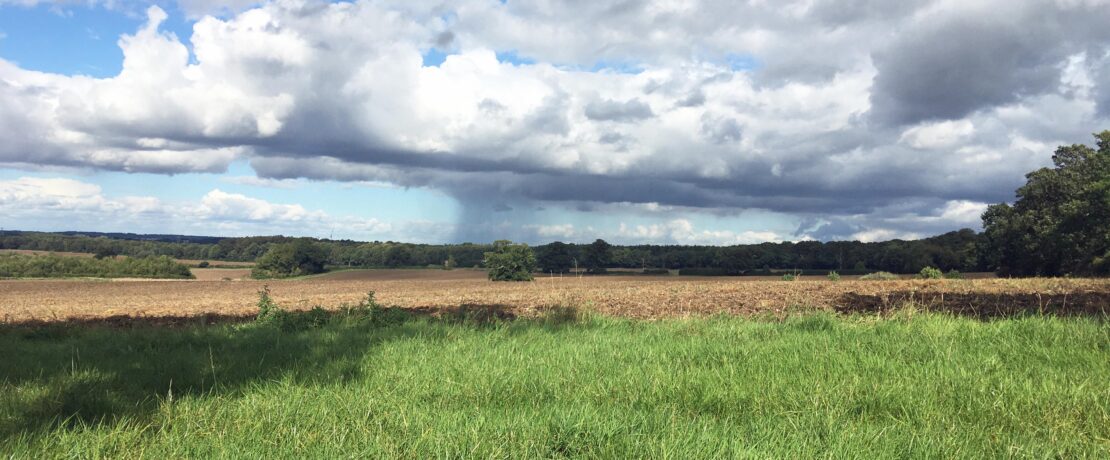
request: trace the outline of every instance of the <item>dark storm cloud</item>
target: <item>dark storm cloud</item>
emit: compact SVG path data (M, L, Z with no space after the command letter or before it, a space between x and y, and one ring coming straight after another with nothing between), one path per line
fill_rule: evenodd
M952 15L921 22L900 33L890 45L876 51L873 57L878 72L871 98L872 104L871 120L881 124L907 125L926 120L959 119L977 110L1015 102L1024 97L1046 93L1058 86L1063 60L1072 54L1084 49L1085 45L1107 39L1110 21L1110 8L1094 6L1060 10L1038 3L1016 4L1011 10L979 15L974 14Z

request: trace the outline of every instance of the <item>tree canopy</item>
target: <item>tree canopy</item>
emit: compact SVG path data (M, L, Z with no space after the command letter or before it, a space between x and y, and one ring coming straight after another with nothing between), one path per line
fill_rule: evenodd
M533 281L533 273L536 268L536 259L532 249L523 243L515 244L507 240L500 240L495 242L493 251L485 253L484 264L488 270L488 278L493 281Z
M1082 144L1059 147L1053 156L1054 167L1037 170L1026 175L1027 183L1016 191L1017 199L1012 206L1004 203L990 206L983 216L985 265L1002 275L1023 276L1102 275L1110 273L1110 130L1095 134L1098 150Z
M584 263L588 273L597 274L601 274L606 272L606 268L610 266L611 262L611 245L602 239L598 239L585 248Z
M252 276L259 278L275 278L306 275L324 272L327 255L323 248L309 239L298 239L292 242L272 245L265 254L258 259L255 267L252 271Z

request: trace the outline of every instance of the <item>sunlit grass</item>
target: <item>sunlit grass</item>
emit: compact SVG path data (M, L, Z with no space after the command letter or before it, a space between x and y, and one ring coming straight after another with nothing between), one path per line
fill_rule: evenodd
M181 457L548 457L553 456L711 458L743 456L789 458L821 456L854 457L1110 456L1110 326L1101 319L1036 317L983 321L937 315L908 315L887 319L817 315L777 322L722 317L651 322L597 318L568 323L565 312L547 320L483 323L416 318L384 324L338 319L320 328L290 333L257 324L176 329L16 329L0 332L0 452L18 457L102 456Z

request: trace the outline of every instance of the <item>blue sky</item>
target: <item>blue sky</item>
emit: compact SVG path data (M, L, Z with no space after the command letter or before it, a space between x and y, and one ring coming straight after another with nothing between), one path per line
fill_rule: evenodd
M617 8L604 2L579 6L467 0L443 7L404 2L284 3L202 0L157 3L0 0L0 124L0 227L34 230L92 230L229 235L280 234L426 242L489 241L508 238L534 243L604 239L621 243L733 244L791 240L916 238L965 227L979 228L978 214L990 203L1008 200L1026 172L1048 164L1055 145L1088 141L1090 133L1110 126L1110 39L1104 31L1106 11L1086 5L1022 3L1000 10L988 0L958 5L942 2L864 6L831 0L772 7L761 3L700 1L695 9L650 2Z

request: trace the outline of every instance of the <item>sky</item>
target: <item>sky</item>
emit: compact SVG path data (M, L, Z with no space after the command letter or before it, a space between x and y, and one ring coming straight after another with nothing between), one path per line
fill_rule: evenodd
M1013 0L585 1L257 1L0 0L0 227L7 229L109 231L227 236L284 235L433 243L515 240L533 243L604 240L622 244L739 244L786 241L911 239L979 225L988 204L1012 200L1026 173L1049 165L1056 146L1093 142L1091 134L1110 127L1110 0L1017 1Z

